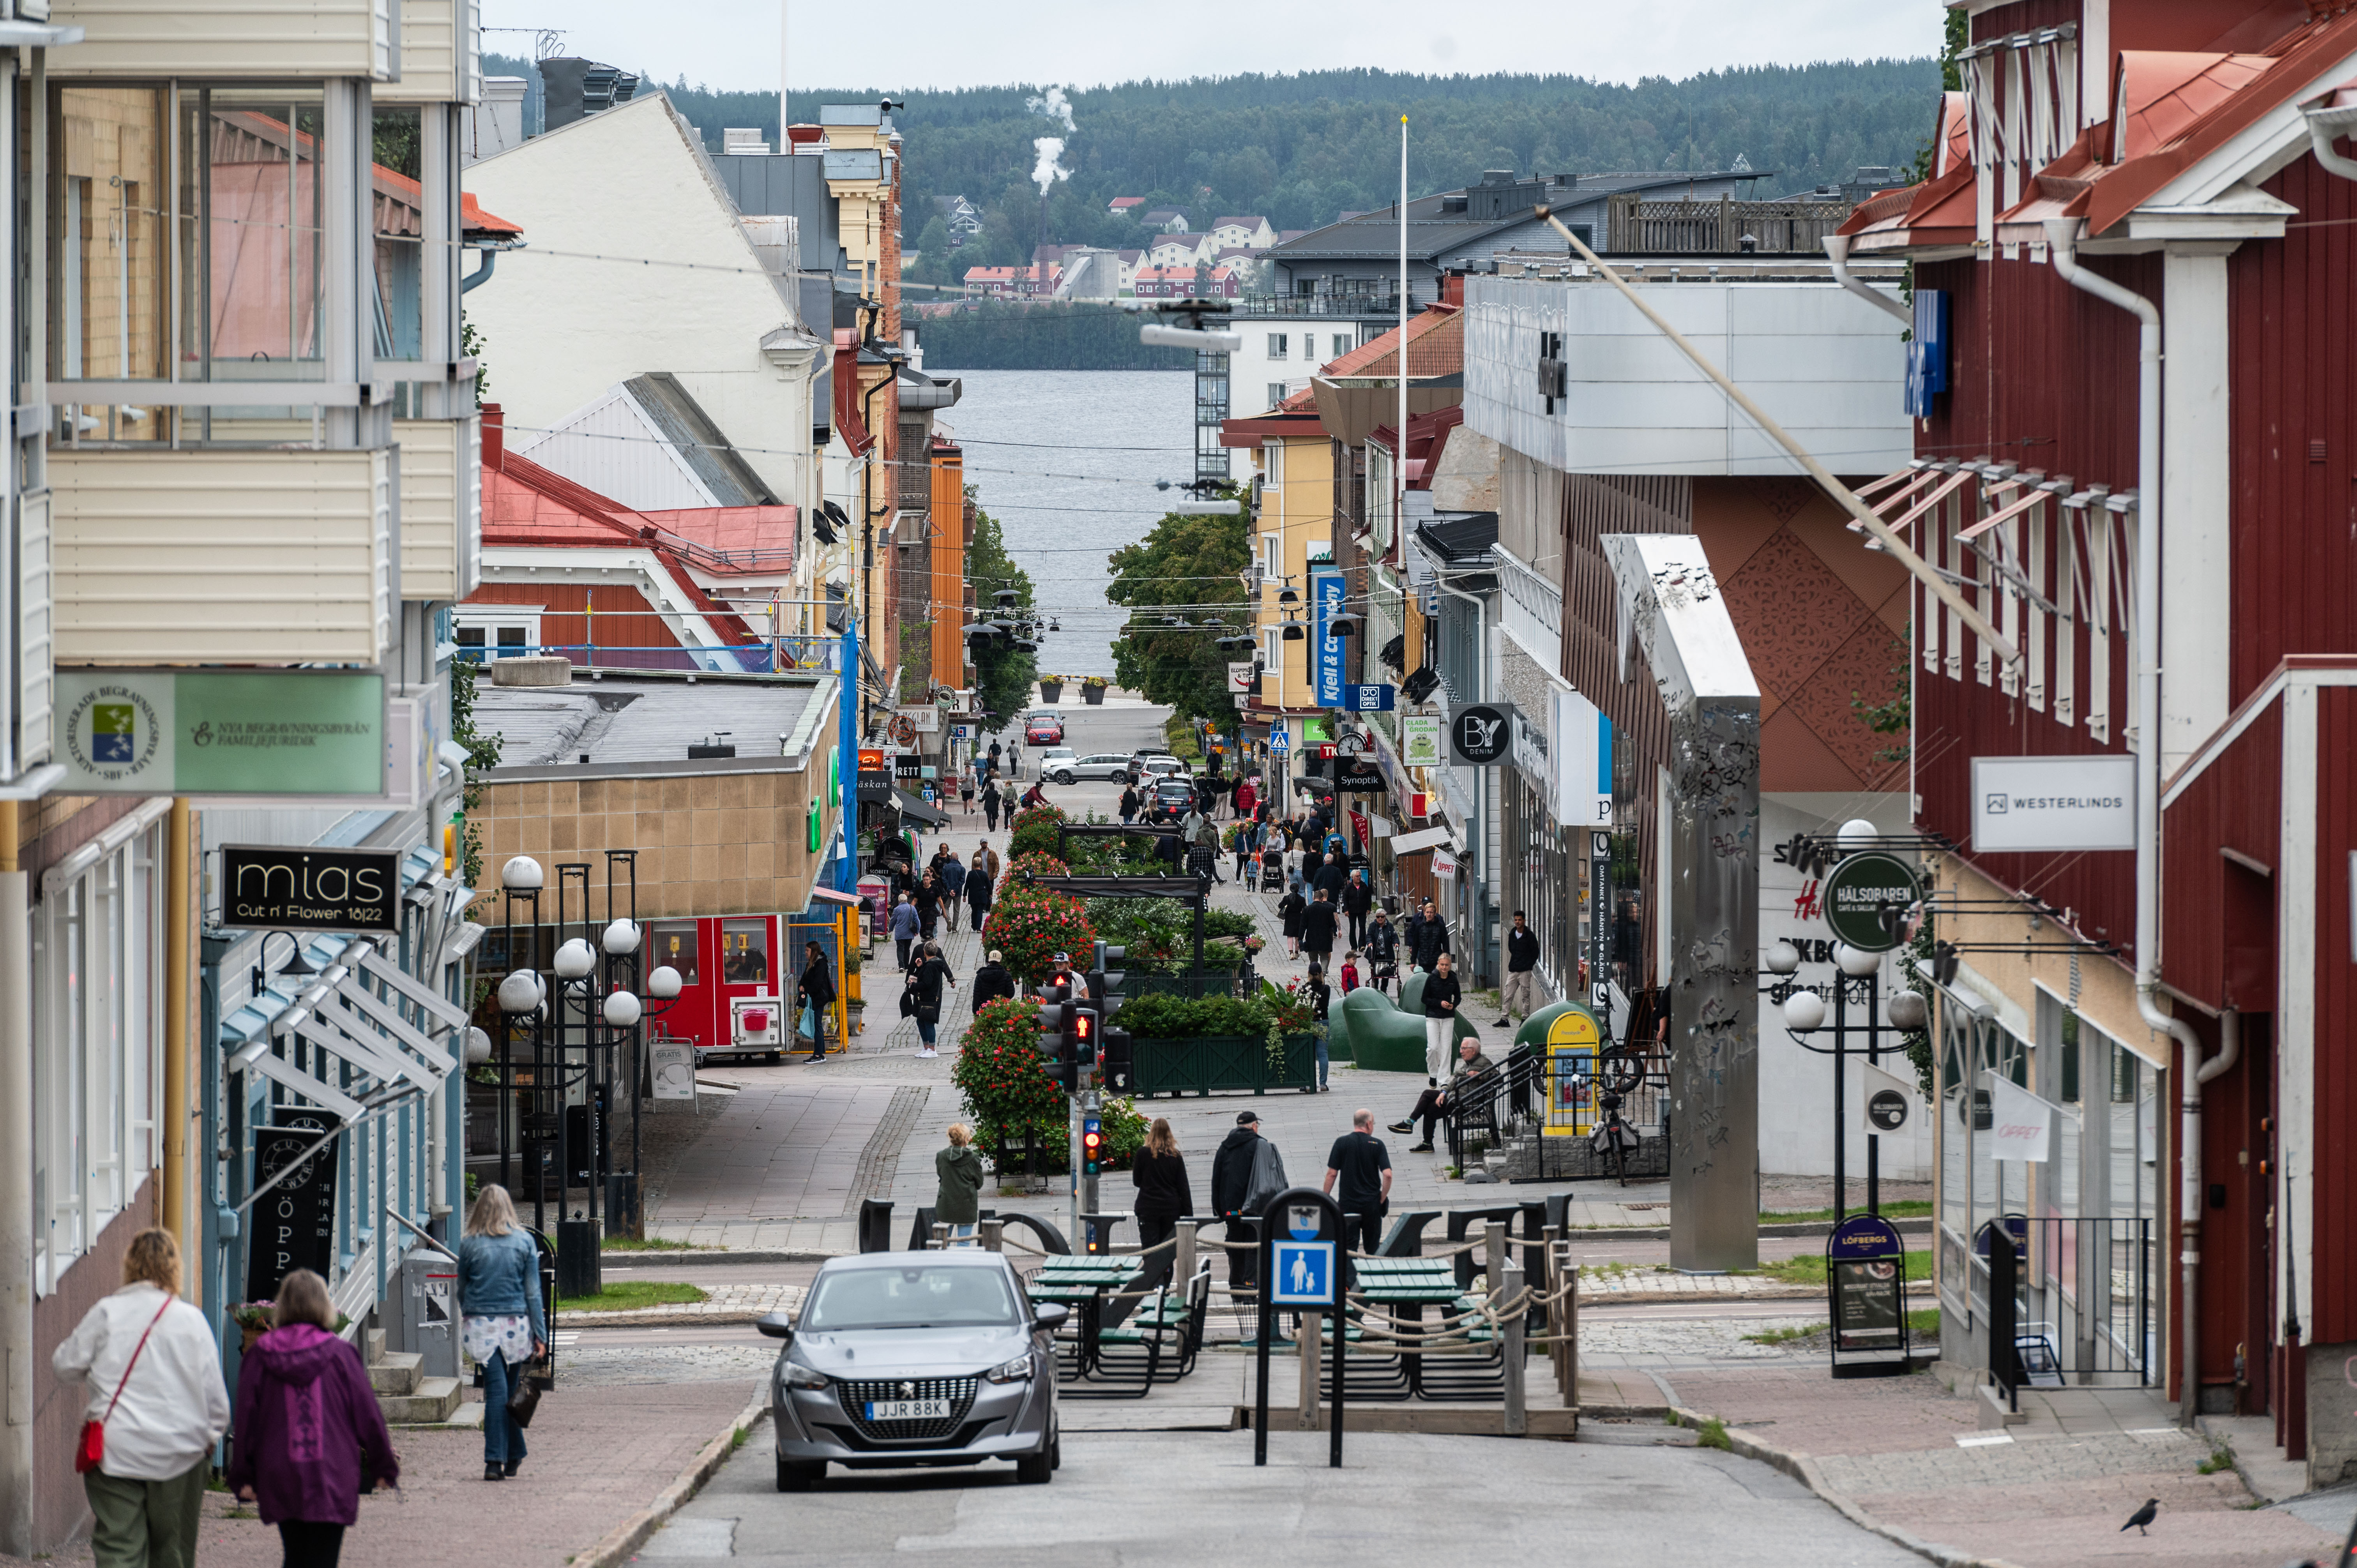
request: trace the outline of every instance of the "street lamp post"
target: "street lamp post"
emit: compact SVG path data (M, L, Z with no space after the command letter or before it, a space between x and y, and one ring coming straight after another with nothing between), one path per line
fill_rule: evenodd
M1836 1224L1846 1216L1846 1060L1851 1034L1863 1035L1868 1065L1877 1063L1886 1036L1902 1037L1922 1032L1929 1016L1921 996L1909 988L1892 996L1889 1023L1883 1022L1879 987L1882 955L1841 943L1835 948L1835 963L1840 972L1832 985L1831 1047L1814 1045L1803 1037L1825 1027L1828 1019L1824 997L1815 990L1800 988L1793 978L1800 957L1791 943L1780 941L1768 952L1767 967L1778 978L1766 993L1780 1004L1790 1037L1803 1048L1834 1058L1834 1215ZM1867 1141L1867 1213L1879 1217L1879 1137L1869 1132ZM1854 1006L1863 1009L1864 1022L1852 1023L1849 1010Z

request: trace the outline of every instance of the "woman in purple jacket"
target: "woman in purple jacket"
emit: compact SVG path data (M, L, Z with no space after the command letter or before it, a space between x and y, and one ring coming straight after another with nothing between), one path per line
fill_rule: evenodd
M275 1298L274 1326L245 1352L240 1369L228 1483L241 1499L257 1503L262 1522L279 1526L285 1568L337 1568L345 1530L355 1522L365 1475L380 1488L396 1485L400 1469L386 1424L358 1352L332 1332L334 1311L323 1279L309 1270L296 1270L285 1278Z

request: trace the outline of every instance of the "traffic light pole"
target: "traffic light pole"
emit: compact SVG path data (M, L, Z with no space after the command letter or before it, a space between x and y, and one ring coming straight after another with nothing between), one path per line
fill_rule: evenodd
M1099 1176L1089 1168L1079 1153L1082 1148L1082 1131L1098 1121L1102 1109L1102 1095L1099 1090L1092 1088L1082 1090L1074 1099L1076 1128L1073 1147L1077 1154L1072 1163L1075 1170L1082 1172L1075 1189L1079 1206L1075 1218L1074 1241L1084 1254L1100 1251L1092 1219L1082 1220L1079 1216L1093 1216L1099 1213Z

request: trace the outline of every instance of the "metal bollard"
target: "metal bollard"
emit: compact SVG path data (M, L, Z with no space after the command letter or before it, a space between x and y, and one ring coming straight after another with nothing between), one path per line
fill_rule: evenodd
M981 1245L985 1249L994 1252L1003 1252L1004 1221L996 1219L986 1219L978 1222L977 1234Z
M1317 1426L1319 1402L1323 1314L1316 1311L1303 1313L1297 1341L1299 1369L1297 1423L1302 1430L1313 1430Z
M1520 1436L1528 1434L1525 1397L1527 1358L1525 1339L1526 1311L1518 1309L1503 1316L1500 1323L1504 1367L1502 1431L1505 1435ZM1526 1276L1520 1262L1515 1260L1503 1265L1498 1294L1493 1294L1492 1301L1510 1301L1520 1294Z

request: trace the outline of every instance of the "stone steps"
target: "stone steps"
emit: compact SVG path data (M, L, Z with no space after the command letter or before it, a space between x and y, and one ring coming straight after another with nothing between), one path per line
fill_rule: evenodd
M381 1399L404 1397L414 1392L421 1380L422 1356L415 1353L391 1353L380 1351L377 1359L369 1366L368 1370L371 1387Z
M389 1424L436 1424L448 1422L463 1402L463 1385L458 1378L424 1378L414 1380L414 1391L398 1396L379 1395L380 1405Z

